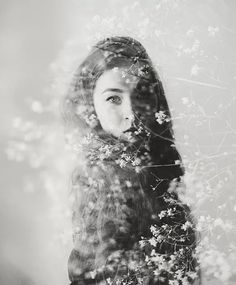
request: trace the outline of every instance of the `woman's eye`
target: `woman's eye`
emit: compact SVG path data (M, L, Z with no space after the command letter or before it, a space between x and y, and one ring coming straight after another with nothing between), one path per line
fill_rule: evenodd
M106 100L106 101L110 102L114 104L120 105L122 101L120 97L115 95L113 96L109 96Z

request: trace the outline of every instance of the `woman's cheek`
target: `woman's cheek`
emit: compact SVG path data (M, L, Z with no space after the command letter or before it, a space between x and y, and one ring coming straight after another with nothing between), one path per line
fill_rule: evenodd
M112 113L111 113L110 117L110 121L109 121L111 125L114 130L115 131L119 132L122 127L122 124L123 120L121 116L118 114L120 113L114 112Z
M117 136L118 138L125 130L124 123L124 119L122 115L118 112L120 111L115 111L110 114L110 118L109 125L110 123L110 128L112 131L113 135Z

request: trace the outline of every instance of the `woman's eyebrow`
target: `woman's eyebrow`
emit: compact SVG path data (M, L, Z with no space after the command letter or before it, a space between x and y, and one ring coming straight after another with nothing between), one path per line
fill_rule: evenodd
M112 92L121 93L125 92L121 89L117 88L109 88L105 89L102 93L102 94L106 92Z

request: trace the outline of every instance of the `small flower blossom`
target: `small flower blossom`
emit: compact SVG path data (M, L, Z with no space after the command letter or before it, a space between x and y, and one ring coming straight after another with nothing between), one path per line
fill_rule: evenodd
M164 211L161 211L158 215L160 219L161 219L166 216L166 211L162 210Z
M146 245L146 241L144 240L140 240L139 243L140 247L142 248Z
M130 181L126 181L126 185L127 187L131 187L132 185Z
M150 239L149 238L149 243L153 246L155 247L157 243L156 239L153 237Z
M188 221L186 221L185 224L182 225L181 228L182 229L185 231L190 227L192 227L192 223L191 223Z
M214 37L216 34L217 33L219 32L219 27L208 26L208 30L209 36Z
M182 98L182 102L185 106L186 105L189 103L189 98L185 97Z
M194 76L197 76L200 70L200 66L199 68L198 64L194 64L191 69L191 70L190 74Z
M136 166L141 164L141 159L139 158L135 158L132 163L133 166Z
M41 102L37 101L33 101L31 107L33 112L40 114L43 113L43 107Z
M156 120L159 124L163 124L165 122L169 122L170 120L170 118L166 115L164 111L158 111L160 112L156 112L155 115Z
M91 271L89 272L92 279L95 279L97 273L95 269L94 271Z

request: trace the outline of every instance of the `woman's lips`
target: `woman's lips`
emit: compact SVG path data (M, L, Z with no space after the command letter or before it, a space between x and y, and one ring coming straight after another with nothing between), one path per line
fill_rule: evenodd
M124 133L130 132L134 132L138 130L134 127L132 127L128 129L123 132Z

